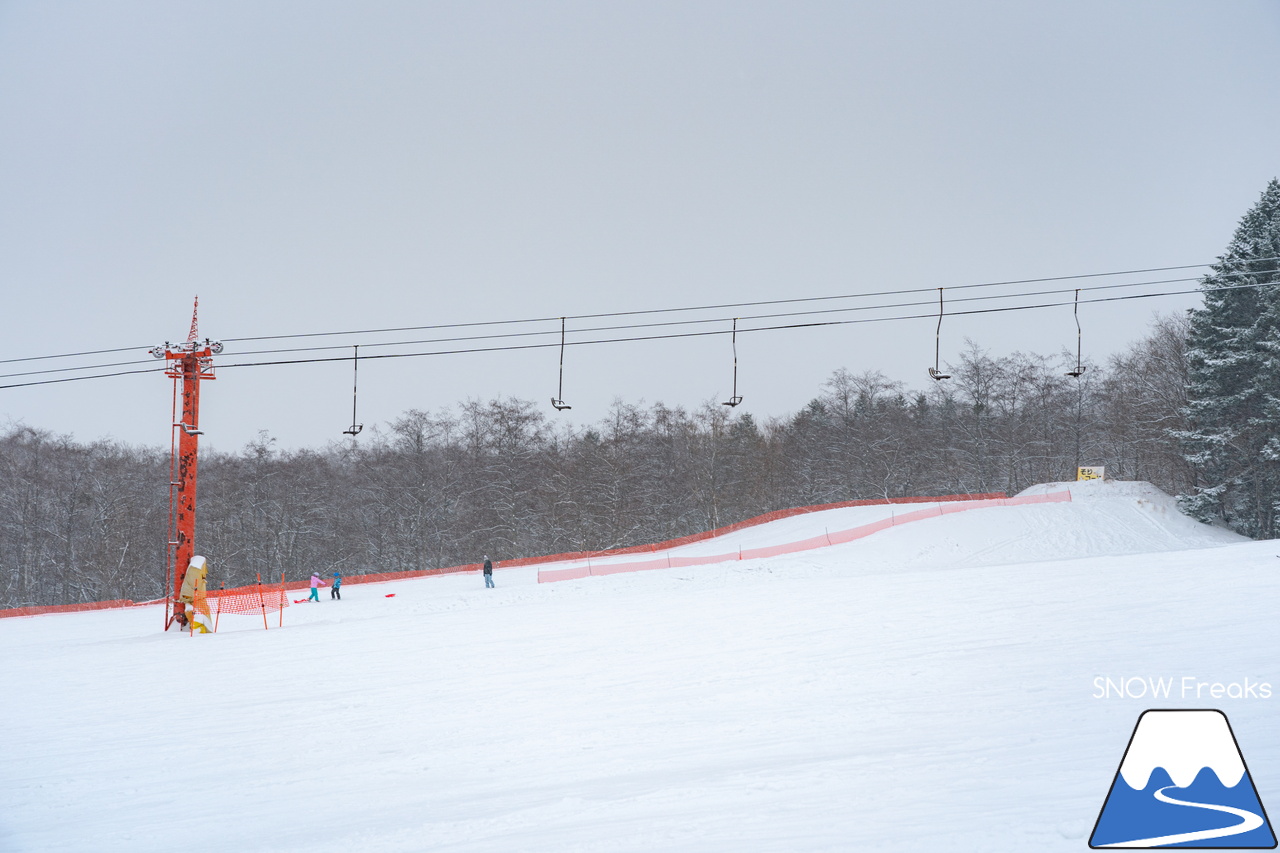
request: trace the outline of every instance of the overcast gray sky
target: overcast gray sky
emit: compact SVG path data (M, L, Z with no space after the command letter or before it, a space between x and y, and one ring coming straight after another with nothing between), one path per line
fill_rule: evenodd
M219 339L588 314L958 285L1209 262L1223 250L1238 222L1280 167L1280 2L1252 2L474 2L0 2L0 360L132 346L138 350L71 361L5 362L2 373L147 359L146 346L186 338L193 297L200 296L200 333ZM922 389L933 360L933 319L741 334L739 392L756 418L790 413L812 398L835 369L877 370ZM202 392L205 445L234 451L265 429L285 447L323 446L350 424L351 362L223 370ZM731 393L730 339L718 336L567 348L564 395L578 424L601 418L614 398L694 407ZM560 354L554 349L361 361L360 421L382 424L404 411L514 394L550 409ZM0 422L156 446L169 442L170 381L147 374L0 391ZM945 362L971 337L994 354L1074 348L1070 307L946 320L941 338ZM1196 300L1184 297L1083 306L1086 355L1100 360L1142 335L1153 311L1183 310ZM417 332L228 344L220 363L251 359L250 349L362 344L362 354L461 347L460 343L377 349L375 343L447 336ZM698 314L722 318L769 312L742 308ZM504 330L559 331L558 321Z

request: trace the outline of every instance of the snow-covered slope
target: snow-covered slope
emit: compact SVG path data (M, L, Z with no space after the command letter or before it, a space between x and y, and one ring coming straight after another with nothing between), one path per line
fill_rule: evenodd
M781 519L687 545L646 554L593 559L599 566L649 560L667 554L682 557L722 555L769 545L799 541L922 510L946 507L946 515L915 521L839 547L841 556L881 568L971 566L1068 559L1086 556L1152 552L1223 546L1248 541L1235 533L1203 525L1181 514L1174 499L1147 482L1097 481L1041 484L1024 491L1021 495L1043 495L1070 491L1072 501L1013 507L970 508L980 504L966 502L877 505L826 510ZM543 565L545 571L586 564L582 559Z
M1021 494L1043 494L1068 489L1073 496L1070 502L1003 508L978 509L893 529L845 547L858 548L862 559L878 567L969 567L1038 562L1096 556L1147 553L1216 547L1247 542L1246 538L1232 532L1204 525L1180 513L1173 498L1148 483L1097 480L1078 483L1053 483L1032 487Z
M1263 803L1280 802L1280 739L1274 699L1185 696L1099 699L1096 679L1156 676L1207 683L1280 682L1275 663L1280 582L1274 542L1247 543L1174 516L1162 496L1133 484L1073 485L1072 504L983 509L906 525L850 544L784 557L538 585L532 569L499 570L494 591L473 574L344 587L344 601L289 607L283 631L246 617L223 617L220 634L196 638L163 633L157 607L0 620L0 851L347 851L1026 851L1083 851L1139 713L1150 707L1220 707L1228 714Z

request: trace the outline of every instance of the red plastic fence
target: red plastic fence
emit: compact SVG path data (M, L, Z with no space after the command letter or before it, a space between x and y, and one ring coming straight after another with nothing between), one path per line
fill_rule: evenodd
M841 508L891 504L929 503L934 502L957 502L1005 498L1005 492L993 493L939 496L935 497L906 497L883 499L865 499L792 508L770 512L735 523L710 530L656 543L603 550L572 552L503 561L503 567L517 567L572 560L661 551L714 538L743 529L802 514Z
M650 544L602 550L571 552L502 561L500 568L512 568L575 560L661 551L717 537L743 529L802 514L841 508L890 504L975 502L1007 499L1004 492L971 495L920 496L880 499L867 499L807 506L775 511L711 530ZM119 608L164 603L160 600L145 602L120 600L63 605L35 606L0 610L0 618ZM374 583L425 577L435 575L480 571L482 564L473 563L425 570L373 573L344 576L343 584ZM210 592L210 596L248 594L256 590L256 584ZM695 558L663 558L653 561L653 568L697 564L683 561ZM293 590L309 588L309 580L285 582L282 589ZM604 567L596 567L596 574L614 573ZM724 558L738 559L737 553Z
M718 528L650 544L620 548L608 548L603 551L574 551L563 553L552 553L538 557L519 557L514 560L503 560L497 569L517 569L522 566L535 566L556 562L602 557L614 557L636 553L651 553L719 537L725 534L809 512L820 512L854 506L881 506L885 503L924 503L998 500L1005 497L1004 491L982 494L946 494L940 497L904 497L879 500L843 501L839 503L819 503L813 506L801 506L770 512ZM406 580L414 578L428 578L432 575L449 575L480 570L480 562L469 562L460 566L446 566L441 569L425 569L414 571L387 571L358 575L343 575L342 584L365 584L384 583L389 580ZM306 580L294 580L284 584L284 589L306 589L312 584ZM663 559L662 568L668 564Z
M229 589L211 590L207 592L207 599L210 605L217 613L258 614L277 611L289 606L288 598L282 585L256 585Z
M793 542L763 547L744 549L724 554L681 557L669 555L651 560L599 565L591 564L539 571L538 582L542 583L656 569L706 565L734 560L755 559L799 552L853 541L894 526L952 513L994 506L1012 506L1041 503L1071 501L1071 493L1065 490L1043 495L1033 495L1011 498L980 498L936 506L890 517L842 531L835 531ZM878 502L859 502L851 505L870 505ZM930 502L945 500L934 498Z
M117 600L94 602L87 602L65 605L41 606L33 606L4 609L0 609L0 618L39 615L57 612L79 612L128 607L137 605L131 600L123 599Z

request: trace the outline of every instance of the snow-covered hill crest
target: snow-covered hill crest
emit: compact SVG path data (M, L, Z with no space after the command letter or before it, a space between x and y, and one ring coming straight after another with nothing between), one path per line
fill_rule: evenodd
M909 567L971 567L1064 560L1107 555L1165 552L1218 547L1249 542L1248 538L1192 520L1180 512L1174 499L1148 482L1097 481L1041 484L1022 491L1020 495L1047 494L1069 489L1071 502L982 509L922 521L907 527L890 529L867 540L840 547L858 549L859 558L882 568Z

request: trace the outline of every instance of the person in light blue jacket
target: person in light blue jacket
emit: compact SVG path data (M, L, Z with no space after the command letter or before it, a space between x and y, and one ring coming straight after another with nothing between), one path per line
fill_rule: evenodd
M342 576L337 572L333 572L333 581L331 587L331 599L341 600L340 588L342 583Z

